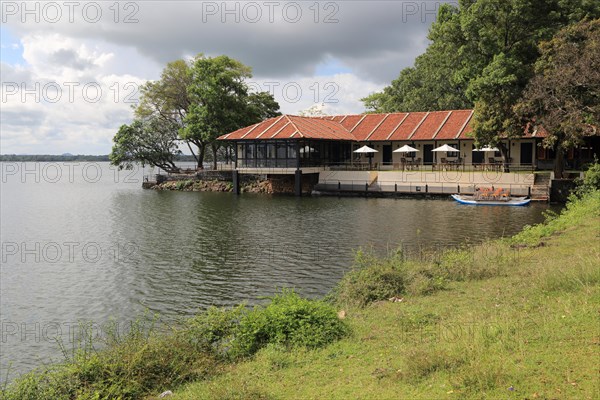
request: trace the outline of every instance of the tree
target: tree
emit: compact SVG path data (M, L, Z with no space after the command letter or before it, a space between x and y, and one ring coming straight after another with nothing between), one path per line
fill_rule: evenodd
M431 26L428 37L431 42L425 53L417 57L413 67L406 68L401 71L399 77L381 92L372 94L362 99L369 112L428 111L470 108L473 104L465 95L466 84L469 80L464 75L463 64L469 66L467 59L460 51L461 47L465 45L465 39L461 29L460 12L458 7L443 3L439 10L436 22ZM461 1L461 8L467 2Z
M174 172L178 170L177 166L174 163L175 156L180 153L177 144L177 139L178 125L172 122L154 115L146 119L136 119L129 125L122 125L113 139L114 144L109 157L111 164L119 167L119 169L131 169L134 163L140 163L144 166L148 164L158 167L168 172Z
M184 128L184 121L192 103L188 93L188 89L191 83L191 69L194 60L201 56L200 55L190 61L178 60L168 63L163 71L159 80L155 81L150 81L141 86L140 91L140 102L134 111L137 118L148 118L151 116L156 116L179 126L180 130ZM204 156L205 143L194 139L184 140L196 161L198 166L201 167ZM192 148L190 143L195 145L198 149L198 156Z
M265 117L279 115L279 105L269 93L249 93L249 89L245 81L252 76L250 67L246 66L240 62L226 56L220 56L212 58L199 57L195 60L191 73L191 81L187 91L192 102L189 111L184 119L184 125L179 134L184 139L205 145L210 144L213 154L213 166L217 167L217 152L219 148L216 138L221 135L260 121Z
M565 28L555 35L553 39L540 45L541 55L535 65L535 75L529 83L521 98L514 108L515 113L520 117L523 124L532 122L543 127L550 134L543 142L544 147L553 149L556 155L554 169L555 177L559 179L563 177L565 152L581 143L586 135L597 134L600 123L600 18L590 21L584 21Z
M600 2L587 0L459 0L459 7L445 5L440 8L437 21L432 26L429 33L430 44L425 53L417 58L413 67L402 70L399 77L381 92L370 95L363 100L368 111L384 112L399 111L428 111L474 107L473 130L475 140L479 143L499 146L506 160L507 149L502 145L501 139L521 136L523 131L511 107L521 96L528 82L534 74L534 65L539 55L538 44L544 40L548 40L560 29L585 17L596 18L600 17Z

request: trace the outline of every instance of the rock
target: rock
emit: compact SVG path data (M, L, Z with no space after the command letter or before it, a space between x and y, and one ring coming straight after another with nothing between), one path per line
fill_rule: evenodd
M165 397L173 395L173 392L169 390L166 391L162 393L157 397L161 398L165 398Z

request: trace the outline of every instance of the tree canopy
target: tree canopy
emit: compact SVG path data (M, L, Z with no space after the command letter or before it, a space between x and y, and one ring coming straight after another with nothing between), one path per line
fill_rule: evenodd
M543 143L545 147L554 149L557 156L555 167L555 174L558 178L562 177L563 167L563 156L566 151L580 144L584 136L597 133L600 125L600 18L569 26L560 31L553 39L540 45L541 55L535 64L535 75L529 82L521 98L514 107L516 114L521 117L523 124L533 122L544 127L549 134Z
M163 119L155 115L143 119L138 119L134 121L129 125L122 125L113 139L114 144L109 159L113 165L118 165L120 169L131 169L134 163L140 162L143 166L149 164L158 167L166 171L175 171L177 168L174 162L175 156L180 153L177 143L177 138L178 126L169 120Z
M206 57L201 54L190 60L178 60L168 63L163 71L159 80L148 82L141 87L140 103L135 107L135 119L132 124L122 126L114 139L115 145L110 157L113 164L128 166L133 162L149 163L168 170L176 167L172 163L175 155L179 153L178 144L185 143L196 160L198 168L202 168L206 149L210 147L213 153L213 163L216 168L218 145L215 139L219 136L279 114L279 106L271 94L267 92L254 93L249 90L246 80L252 76L251 68L227 56ZM151 148L148 141L151 136L158 143Z
M477 142L484 145L498 145L506 153L499 139L520 136L524 131L512 107L522 96L526 86L535 73L534 66L540 54L539 47L540 43L551 39L561 28L578 22L584 18L600 18L600 2L588 0L459 0L458 6L442 5L439 10L437 20L432 26L429 33L430 44L424 53L416 58L414 66L402 70L398 78L381 92L372 94L362 100L370 112L427 111L474 108L473 133Z

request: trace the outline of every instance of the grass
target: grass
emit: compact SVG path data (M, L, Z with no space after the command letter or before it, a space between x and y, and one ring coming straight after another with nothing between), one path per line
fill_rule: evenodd
M562 216L550 216L547 224L529 228L514 238L486 243L474 248L457 249L418 263L411 263L394 254L384 260L360 253L354 269L338 287L335 296L346 313L352 335L323 348L311 350L265 347L251 360L230 364L224 373L202 382L191 383L175 391L174 399L319 399L376 398L455 399L540 398L599 399L600 335L598 308L600 300L600 192L594 192L583 201L571 203ZM425 284L426 290L420 290L414 282L436 279L437 285ZM404 297L402 302L379 301L392 294ZM372 282L384 283L371 289Z
M383 259L359 250L354 266L325 301L304 300L291 291L283 291L264 306L252 308L210 309L167 335L138 327L123 338L115 337L105 350L98 351L87 341L62 365L36 371L21 378L0 393L5 399L54 399L153 398L167 389L175 392L171 399L345 399L349 398L472 399L595 399L600 398L600 336L598 306L600 302L600 190L570 204L560 216L551 214L545 224L527 228L515 237L433 254L411 261L396 251ZM392 303L388 298L403 299Z

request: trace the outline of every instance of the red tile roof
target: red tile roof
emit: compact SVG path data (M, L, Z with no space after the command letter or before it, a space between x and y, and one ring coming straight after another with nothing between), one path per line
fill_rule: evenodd
M218 140L256 140L279 139L310 139L356 141L408 141L439 140L472 139L470 122L473 114L473 110L453 110L449 111L399 113L347 115L343 115L320 117L306 117L290 115L284 115L266 120L219 137ZM527 129L523 137L547 137L547 132L541 128L533 133Z

